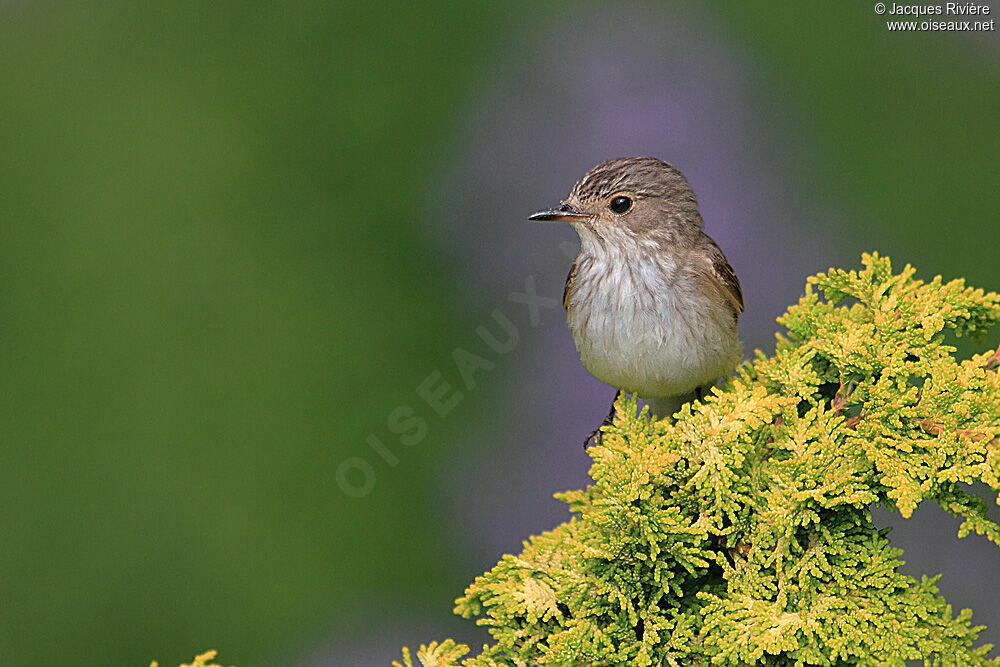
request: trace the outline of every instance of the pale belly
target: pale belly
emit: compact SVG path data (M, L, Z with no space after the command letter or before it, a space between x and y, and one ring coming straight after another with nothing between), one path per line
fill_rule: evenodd
M665 397L686 394L731 372L741 359L742 349L732 314L726 311L706 312L697 308L704 303L691 294L681 293L664 284L637 287L619 275L619 280L601 280L591 282L571 296L567 311L567 320L583 364L592 375L613 387L645 397Z

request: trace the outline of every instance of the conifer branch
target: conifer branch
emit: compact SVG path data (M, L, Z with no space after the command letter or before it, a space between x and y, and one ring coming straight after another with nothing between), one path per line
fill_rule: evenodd
M624 398L600 445L590 449L592 485L558 495L574 512L572 520L530 540L521 554L504 556L498 565L475 581L457 601L456 612L489 627L495 641L476 656L464 658L468 648L452 641L422 647L417 656L420 665L482 667L542 665L594 665L902 664L921 659L928 665L1000 665L990 645L974 646L982 627L972 626L970 610L954 614L929 576L916 580L899 572L901 552L872 524L870 509L877 505L893 506L907 519L919 504L929 499L961 519L960 538L974 531L1000 546L1000 527L987 516L987 503L960 486L979 482L1000 493L1000 349L959 361L944 334L980 337L1000 318L1000 295L966 287L963 281L917 280L910 265L893 275L889 259L864 254L862 271L834 270L809 278L803 298L778 320L786 329L771 357L760 354L703 401L685 405L673 420L653 421ZM406 651L405 667L415 665Z

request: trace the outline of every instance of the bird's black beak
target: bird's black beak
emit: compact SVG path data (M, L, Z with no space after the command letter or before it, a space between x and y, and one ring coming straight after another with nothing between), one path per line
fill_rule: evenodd
M572 221L589 217L589 216L576 210L568 204L562 204L554 209L540 211L531 215L528 219L532 221Z

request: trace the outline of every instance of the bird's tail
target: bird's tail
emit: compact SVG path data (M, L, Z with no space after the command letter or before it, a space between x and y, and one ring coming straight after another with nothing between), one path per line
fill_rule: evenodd
M691 392L677 396L650 398L642 398L650 408L650 412L659 419L671 417L686 403L695 399L705 396L713 385L713 383L697 388Z

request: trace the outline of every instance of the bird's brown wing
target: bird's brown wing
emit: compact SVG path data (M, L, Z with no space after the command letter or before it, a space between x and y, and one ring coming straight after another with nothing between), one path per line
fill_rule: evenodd
M568 309L569 300L572 292L577 269L577 264L575 260L567 276L564 288L563 299L563 304L565 309Z
M722 293L726 295L734 309L734 314L738 316L744 309L744 300L740 282L731 266L720 248L712 239L708 238L707 259L710 265L712 279L721 289Z

